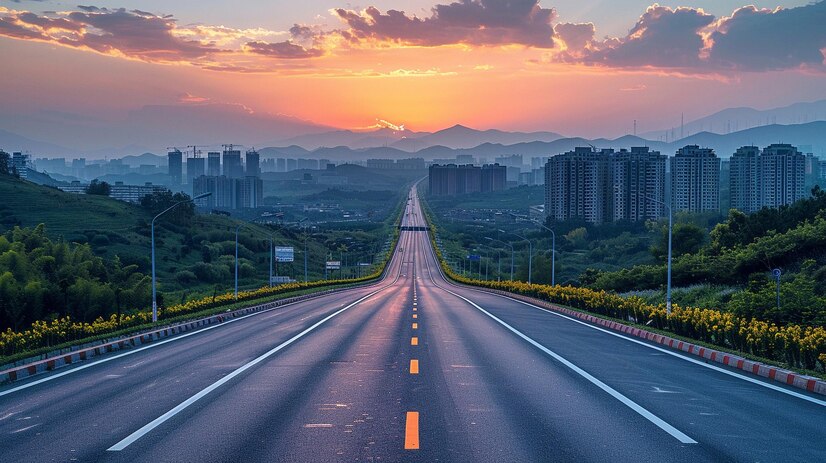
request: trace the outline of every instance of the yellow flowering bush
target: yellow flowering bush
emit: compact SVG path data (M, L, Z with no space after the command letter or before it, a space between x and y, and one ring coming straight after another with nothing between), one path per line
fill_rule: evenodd
M117 315L113 313L107 320L101 317L90 323L73 321L68 316L50 321L36 321L28 329L18 332L8 329L0 334L0 356L4 357L76 341L150 323L152 318L151 309L133 313ZM388 259L385 260L376 272L358 279L340 280L323 280L304 283L287 283L272 287L266 286L255 290L239 291L237 302L232 291L214 297L207 297L164 308L160 307L157 312L159 320L167 319L229 305L238 302L262 299L293 291L364 282L380 277Z
M457 282L535 297L546 301L626 321L638 323L648 323L657 328L707 343L786 363L792 366L814 370L826 371L826 329L822 326L803 326L792 324L781 326L761 320L740 318L730 313L718 310L673 305L671 315L667 314L664 304L654 305L648 304L638 297L625 298L615 294L578 287L531 284L519 281L487 281L463 277L455 273L443 259L432 234L431 238L443 272Z

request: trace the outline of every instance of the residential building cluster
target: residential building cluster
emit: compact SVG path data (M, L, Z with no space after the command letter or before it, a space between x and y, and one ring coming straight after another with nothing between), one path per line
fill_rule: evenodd
M721 160L712 149L689 145L677 150L671 158L644 147L618 150L581 147L550 158L545 166L545 215L560 221L578 219L595 224L623 220L636 221L661 218L666 214L668 204L675 212L721 212L720 194L721 184ZM795 147L787 144L773 144L761 150L754 146L743 146L733 154L728 165L731 207L746 212L754 212L764 207L778 207L791 204L808 196L810 187L821 177L822 162L813 156L800 153Z
M595 224L620 220L639 220L654 219L662 216L662 205L665 201L665 181L666 157L655 151L642 147L629 150L597 149L585 147L552 157L547 161L545 169L545 214L561 221L578 218Z
M768 207L774 208L791 203L808 196L807 169L810 177L816 164L790 144L773 144L761 150L755 146L745 146L738 149L731 157L729 168L731 195L731 207L749 213Z
M258 208L263 203L263 183L261 179L260 156L256 150L246 150L242 163L242 153L231 145L225 145L223 152L209 152L206 159L201 158L197 150L193 150L193 156L186 159L186 180L191 187L193 196L209 193L210 195L197 201L197 205L208 208L229 209ZM169 176L174 184L180 184L183 177L183 153L179 150L175 149L168 152L168 160Z
M119 181L110 185L110 192L109 197L122 201L133 203L140 203L141 199L147 195L169 191L168 188L148 182L143 185L129 185ZM72 181L71 184L58 186L59 189L68 193L81 194L85 194L89 184L78 181Z
M453 196L459 194L480 193L504 190L506 186L506 167L497 164L477 166L470 164L461 165L453 164L442 165L433 163L429 168L429 192L435 196Z

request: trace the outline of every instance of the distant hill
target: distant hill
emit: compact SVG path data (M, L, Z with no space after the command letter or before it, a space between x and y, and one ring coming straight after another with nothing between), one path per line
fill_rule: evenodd
M551 132L534 132L530 133L516 132L510 132L492 129L488 130L478 130L460 125L455 126L422 136L405 138L393 144L392 146L407 151L415 151L432 146L443 146L456 149L471 148L486 143L500 144L507 145L531 141L540 141L549 142L562 138L562 135Z
M753 145L764 147L774 143L789 143L795 146L810 145L814 154L822 156L826 153L826 120L804 124L788 125L775 124L753 128L725 135L706 132L699 133L685 138L671 145L675 149L680 146L688 144L697 144L702 146L714 148L720 157L727 157L734 153L738 148L745 145Z
M764 110L759 110L747 107L729 108L699 119L687 122L682 129L685 135L707 132L719 134L728 134L762 126L775 125L793 125L826 120L826 99L812 102L801 102L786 106ZM665 132L673 128L675 137L680 137L680 126L670 128L666 127L641 134L642 137L650 139L664 139Z
M387 128L381 128L376 130L364 131L340 130L299 136L283 140L283 143L287 143L293 145L297 145L309 150L314 150L323 147L328 147L345 146L355 149L385 146L393 143L407 136L420 136L420 134L408 130L402 131L398 131Z
M520 154L528 158L533 157L551 156L569 151L579 146L594 146L598 148L629 148L633 146L645 146L671 156L681 147L692 144L713 148L721 157L727 158L741 146L753 144L763 147L773 143L790 143L796 146L806 145L811 146L815 154L822 156L826 154L826 120L804 124L763 126L724 135L702 132L671 143L649 140L639 137L628 135L616 139L561 138L550 141L531 141L508 144L485 142L470 148L453 148L442 145L434 145L410 152L392 147L382 147L363 149L353 149L346 146L339 146L331 148L320 148L313 151L302 150L296 147L282 148L266 148L260 152L277 157L302 157L319 159L344 160L365 160L374 158L403 159L413 157L421 157L427 160L451 158L464 154L483 159L487 162L493 162L495 156Z
M45 142L28 138L2 129L0 129L0 149L10 153L17 151L30 152L39 157L45 156L52 157L61 157L75 152L68 148Z

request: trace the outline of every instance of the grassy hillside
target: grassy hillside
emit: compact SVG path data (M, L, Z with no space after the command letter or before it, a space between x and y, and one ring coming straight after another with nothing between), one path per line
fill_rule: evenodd
M269 244L271 236L276 246L293 246L296 251L296 263L281 263L277 273L300 280L304 278L304 232L293 226L265 226L243 222L221 215L198 214L187 223L177 223L166 215L156 222L156 260L159 289L170 302L226 291L234 286L235 229L240 224L245 224L239 231L240 289L257 288L266 284L269 273ZM150 212L140 207L101 196L75 195L6 176L0 176L0 234L16 227L34 227L41 223L45 225L45 233L50 239L79 243L88 243L95 254L110 260L117 256L125 265L135 264L140 273L150 274ZM340 276L356 275L356 262L374 262L389 236L389 221L377 223L354 223L348 225L348 230L323 229L323 225L309 227L307 237L309 280L323 278L324 262L328 255L340 256L349 265ZM401 196L399 189L399 196L389 195L381 205L387 218Z

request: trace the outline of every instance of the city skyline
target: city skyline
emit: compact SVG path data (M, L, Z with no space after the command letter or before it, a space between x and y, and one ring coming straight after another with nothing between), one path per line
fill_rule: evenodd
M725 108L747 106L762 109L825 98L823 54L826 34L820 26L826 14L826 2L758 2L754 9L743 2L692 1L688 6L625 2L621 6L606 2L467 1L459 3L414 1L379 1L357 6L329 1L299 6L285 3L255 2L246 8L200 8L156 2L102 1L96 6L78 7L60 2L18 1L0 8L0 48L14 63L0 79L3 88L16 88L6 98L0 121L5 128L32 138L45 127L63 126L68 139L81 128L112 122L125 125L156 116L158 112L217 112L219 117L255 117L305 133L333 128L358 129L379 126L433 131L458 123L481 129L491 128L526 131L551 130L571 136L612 137L628 133L667 129ZM767 91L781 86L784 92Z

